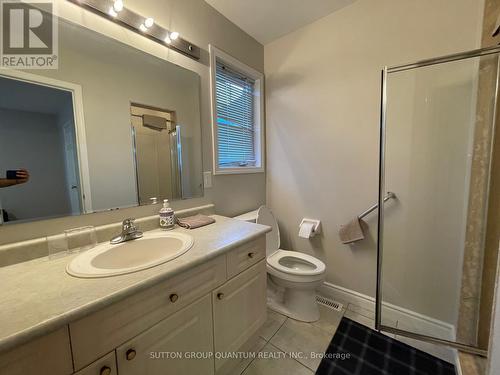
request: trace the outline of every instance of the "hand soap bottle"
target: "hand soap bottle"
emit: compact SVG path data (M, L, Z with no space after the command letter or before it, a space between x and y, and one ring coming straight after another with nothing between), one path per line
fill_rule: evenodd
M159 212L160 222L160 227L165 230L170 230L174 228L175 224L175 215L173 209L169 207L169 204L168 199L164 199L163 204L163 206Z

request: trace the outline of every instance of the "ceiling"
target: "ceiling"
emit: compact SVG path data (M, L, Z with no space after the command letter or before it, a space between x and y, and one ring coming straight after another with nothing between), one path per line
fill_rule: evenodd
M231 21L262 44L266 44L284 35L302 27L333 12L353 3L356 0L204 0Z

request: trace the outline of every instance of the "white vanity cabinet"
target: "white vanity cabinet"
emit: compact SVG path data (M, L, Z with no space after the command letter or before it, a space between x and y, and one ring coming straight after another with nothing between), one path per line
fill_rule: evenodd
M172 315L116 349L119 375L171 375L186 374L209 375L214 373L213 358L213 341L212 308L209 294ZM202 354L201 358L191 358L189 353Z
M170 279L109 306L69 325L73 352L73 358L76 370L80 369L148 329L167 317L205 295L226 281L226 268L225 255L206 262L179 274Z
M57 331L0 354L0 374L5 375L147 375L194 374L198 375L229 374L239 362L219 357L219 353L239 351L251 342L266 319L266 286L265 239L263 235L212 259L191 267L164 281L160 282L64 326Z
M266 319L266 276L265 261L261 259L259 263L244 271L211 292L132 339L117 348L116 353L119 375L171 375L184 374L211 375L222 369L227 374L227 361L223 354L220 358L214 354L236 352L250 339L255 335Z

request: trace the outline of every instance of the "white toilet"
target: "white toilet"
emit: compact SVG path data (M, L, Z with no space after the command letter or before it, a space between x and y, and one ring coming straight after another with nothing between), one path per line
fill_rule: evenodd
M321 285L325 277L325 265L321 260L309 255L295 251L280 250L280 236L278 224L271 211L263 205L258 211L239 216L238 219L255 222L272 227L272 231L267 234L266 241L266 246L268 281L268 305L271 309L297 320L308 322L319 320L319 312L316 300L316 288Z

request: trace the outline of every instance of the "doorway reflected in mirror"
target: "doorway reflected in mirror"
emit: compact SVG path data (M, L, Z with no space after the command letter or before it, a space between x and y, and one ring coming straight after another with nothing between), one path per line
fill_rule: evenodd
M0 96L2 100L0 104L0 179L5 182L0 190L1 221L6 222L20 222L40 218L82 214L82 192L80 182L75 129L75 121L73 113L73 98L71 92L41 84L35 84L21 80L0 77ZM28 175L24 177L20 171L25 170Z
M174 110L168 110L137 104L131 104L131 119L134 148L138 201L140 205L157 203L165 199L182 199L182 150L180 136L181 126L176 123L176 114Z

